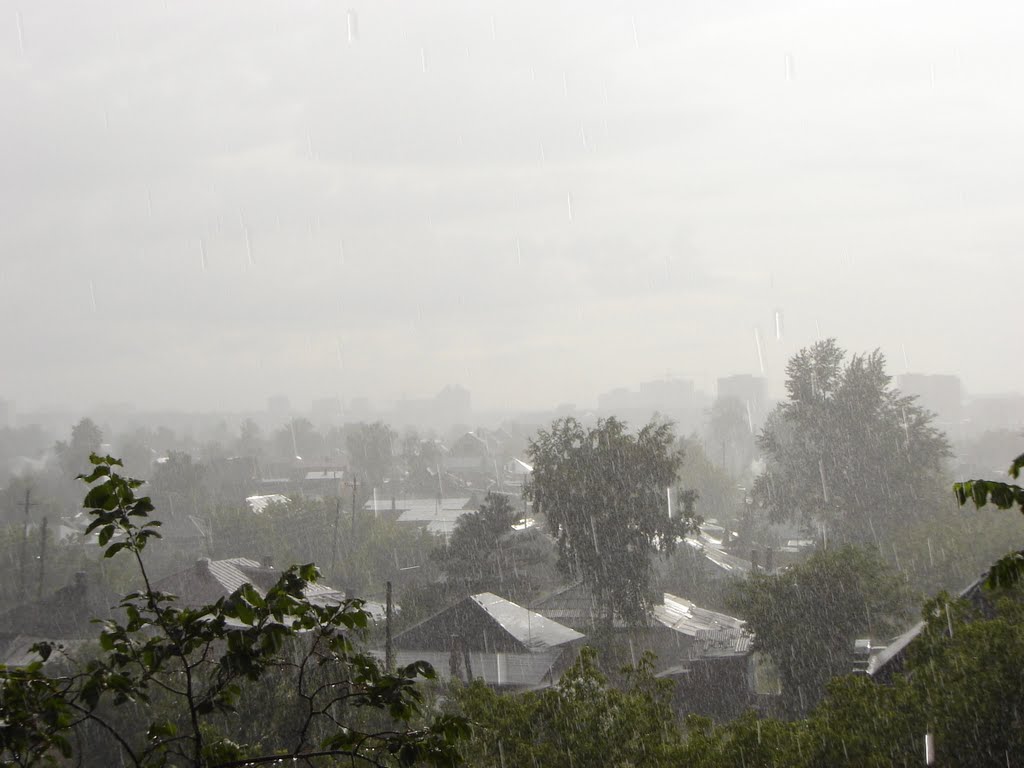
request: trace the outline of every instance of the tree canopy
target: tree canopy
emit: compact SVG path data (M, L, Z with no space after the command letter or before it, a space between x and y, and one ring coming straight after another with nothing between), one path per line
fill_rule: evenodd
M877 545L880 540L916 515L928 515L939 506L945 480L943 474L950 449L944 434L933 426L933 415L891 386L891 377L885 372L885 358L879 351L848 357L832 338L799 351L786 368L788 397L769 417L758 440L767 467L755 484L755 492L774 520L795 520L833 540Z
M591 429L572 418L557 419L548 430L540 430L526 449L534 470L523 494L547 520L551 533L557 537L560 566L564 572L585 582L592 590L608 625L616 615L631 624L643 623L651 599L648 593L652 572L651 555L673 551L677 539L693 525L694 492L672 493L674 510L670 517L668 491L675 487L683 456L676 446L671 424L651 422L632 434L624 423L614 418L602 419Z
M900 579L873 551L852 547L817 552L804 562L778 574L755 573L749 578L736 584L729 602L754 633L756 647L770 655L780 674L787 711L804 714L823 694L829 678L850 672L854 665L854 642L859 637L887 638L904 628L909 600Z

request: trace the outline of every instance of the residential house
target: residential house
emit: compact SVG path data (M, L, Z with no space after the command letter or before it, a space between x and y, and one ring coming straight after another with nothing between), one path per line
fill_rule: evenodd
M663 593L661 602L651 607L645 625L630 628L617 616L612 623L613 640L606 652L614 654L612 664L637 662L644 652L655 654L655 670L658 675L677 681L676 706L680 712L692 712L718 717L731 713L738 714L754 702L756 662L752 646L753 637L740 619L701 607L689 600L669 593ZM534 602L532 607L542 615L583 632L588 632L601 623L602 613L589 588L581 583L565 588Z
M504 689L529 689L551 685L573 660L584 634L489 592L469 596L447 609L397 635L393 641L397 663L401 665L420 659L430 662L441 679L481 679L491 686Z

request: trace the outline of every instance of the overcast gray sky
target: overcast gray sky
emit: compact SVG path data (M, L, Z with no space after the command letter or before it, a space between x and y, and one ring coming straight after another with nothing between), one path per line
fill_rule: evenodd
M1018 389L1024 369L1019 351L1023 128L1021 5L1007 2L538 2L235 2L24 0L3 3L0 15L0 328L0 395L29 408L130 400L141 406L236 410L262 406L268 395L285 391L297 407L324 396L387 398L430 395L449 382L469 387L477 407L540 407L570 400L586 407L600 391L670 374L691 377L710 390L717 375L761 371L754 329L760 329L765 371L778 383L787 355L821 335L835 335L847 349L883 348L894 372L958 372L971 392ZM783 316L783 339L776 339L775 311Z

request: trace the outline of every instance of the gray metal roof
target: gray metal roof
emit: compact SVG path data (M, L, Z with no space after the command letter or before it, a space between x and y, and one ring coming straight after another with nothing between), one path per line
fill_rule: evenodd
M532 652L555 647L584 638L582 634L526 608L486 591L470 598L485 611L491 618Z
M691 637L697 637L699 632L713 630L728 630L736 633L743 629L744 622L737 618L697 606L691 601L665 592L662 604L653 606L652 613L655 620L669 628Z

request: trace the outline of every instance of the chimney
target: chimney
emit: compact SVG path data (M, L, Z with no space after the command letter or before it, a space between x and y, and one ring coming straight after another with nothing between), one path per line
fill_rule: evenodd
M195 561L195 569L199 572L204 572L209 570L209 566L211 562L210 558L200 558Z
M759 565L759 551L755 548L751 550L750 556L752 567L752 572L756 572L760 570Z
M774 572L774 551L772 547L767 547L765 554L765 570L770 573Z

